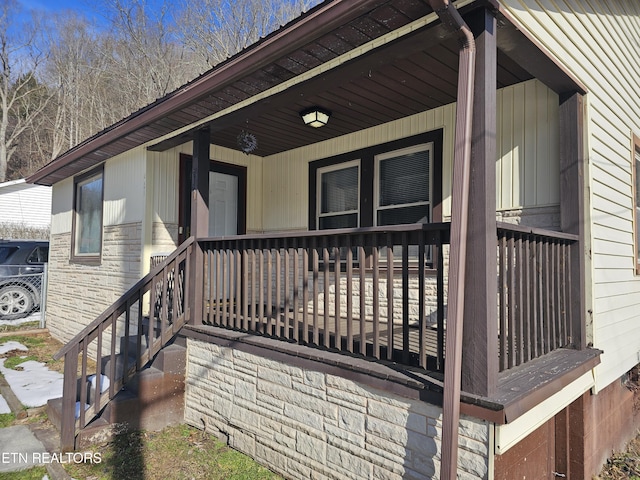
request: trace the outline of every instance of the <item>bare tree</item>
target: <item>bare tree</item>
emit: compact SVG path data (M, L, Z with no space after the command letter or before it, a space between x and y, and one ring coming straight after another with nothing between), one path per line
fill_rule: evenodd
M253 0L203 0L195 2L186 0L178 23L183 42L199 56L201 71L207 70L250 45L278 28L319 2L319 0L287 0L275 1Z
M37 30L33 22L28 24L19 21L17 14L17 3L12 0L0 0L0 182L6 181L8 165L15 153L19 139L29 127L32 122L42 114L50 98L46 88L37 78L40 67L46 55L38 49L35 34Z
M107 12L112 25L112 43L114 50L110 58L114 85L118 85L121 101L125 101L129 110L137 109L165 95L194 77L196 73L183 45L175 41L174 26L171 14L174 9L173 4L166 0L160 5L154 1L150 6L146 0L106 0Z

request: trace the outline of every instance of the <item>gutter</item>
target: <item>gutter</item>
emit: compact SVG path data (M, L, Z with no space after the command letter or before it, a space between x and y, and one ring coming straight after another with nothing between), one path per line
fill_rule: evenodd
M449 309L445 350L446 354L443 407L443 424L440 480L453 480L457 479L458 432L460 405L462 350L466 246L468 222L468 205L470 172L475 61L476 51L474 36L469 27L449 0L429 0L430 5L445 26L457 36L460 43L455 143L452 201L452 212L449 279Z

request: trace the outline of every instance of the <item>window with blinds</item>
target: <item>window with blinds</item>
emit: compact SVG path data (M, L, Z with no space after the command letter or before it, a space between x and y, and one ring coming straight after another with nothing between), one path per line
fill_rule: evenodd
M348 228L359 227L359 161L354 161L325 168L318 171L318 189L319 194L318 209L318 228L323 229Z
M433 169L432 160L432 144L424 144L376 156L376 226L418 223L430 223L432 218L431 209L431 173Z

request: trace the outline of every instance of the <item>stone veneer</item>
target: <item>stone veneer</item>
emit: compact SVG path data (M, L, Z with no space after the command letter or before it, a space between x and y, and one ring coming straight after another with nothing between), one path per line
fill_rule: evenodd
M339 369L331 368L332 373L295 366L241 350L218 345L203 340L188 338L185 421L227 440L230 446L245 453L289 479L354 479L406 480L438 478L440 467L442 409L438 406L377 389L337 375ZM490 425L486 422L465 416L460 422L458 479L488 479Z
M100 266L83 265L70 262L71 244L71 233L52 235L50 244L49 271L46 316L46 326L55 338L66 343L114 302L131 286L140 279L141 239L142 225L138 223L104 227L102 258Z

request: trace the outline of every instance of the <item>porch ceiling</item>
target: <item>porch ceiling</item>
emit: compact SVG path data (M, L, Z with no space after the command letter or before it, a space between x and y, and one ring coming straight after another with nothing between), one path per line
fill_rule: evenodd
M183 87L126 118L65 153L26 180L32 183L51 185L130 149L166 136L307 72L356 48L433 12L426 2L414 0L335 0L325 2L285 27ZM439 21L326 72L210 122L211 143L238 150L237 136L244 128L258 138L257 155L265 156L336 137L450 103L455 101L457 88L458 47L454 39L450 39ZM558 92L581 89L575 81L544 54L499 12L497 88L520 82L537 76ZM331 110L332 116L327 126L317 130L303 125L298 112L315 104ZM151 145L150 150L162 151L191 140L195 128ZM473 21L473 10L482 5L498 6L485 0L474 2L461 9L467 21Z

